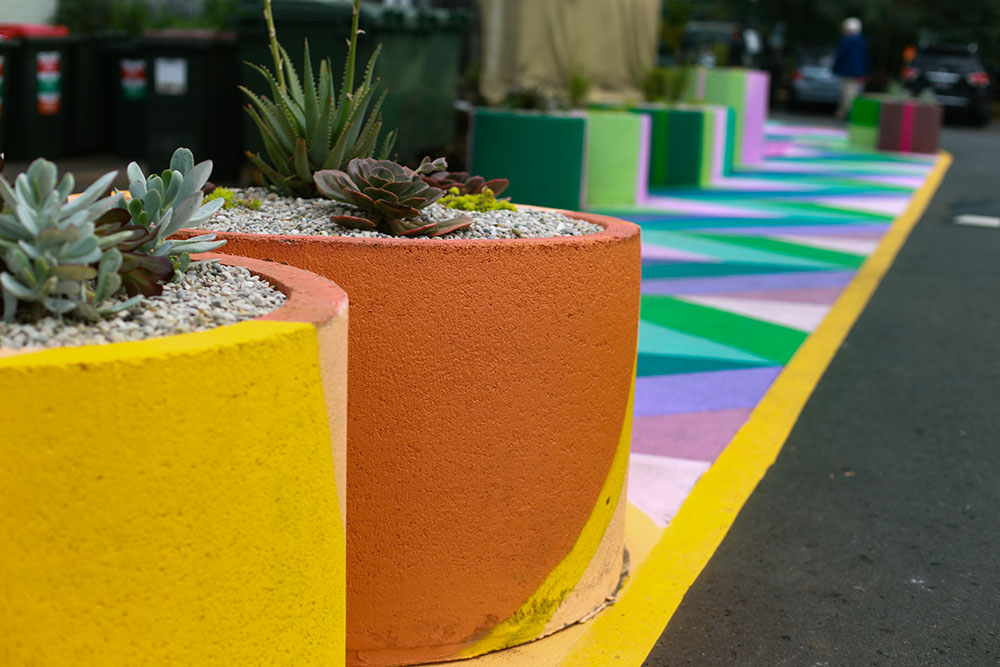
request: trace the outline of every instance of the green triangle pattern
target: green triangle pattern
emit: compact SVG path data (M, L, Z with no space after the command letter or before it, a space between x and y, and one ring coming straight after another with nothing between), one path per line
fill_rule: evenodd
M646 321L743 350L754 355L782 365L788 362L808 335L806 332L712 308L695 304L668 296L652 295L642 295L641 300L641 318Z
M752 365L770 365L770 360L746 352L734 347L709 340L646 321L639 322L638 350L640 354L661 355L668 350L671 356L686 357L705 357L736 362Z
M800 258L823 262L830 265L846 268L859 268L867 258L862 255L798 244L791 242L759 236L734 235L730 236L706 234L699 234L699 236L717 241Z

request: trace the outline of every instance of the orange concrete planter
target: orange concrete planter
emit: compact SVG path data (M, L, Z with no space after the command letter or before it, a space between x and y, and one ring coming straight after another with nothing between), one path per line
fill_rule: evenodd
M603 605L618 587L623 567L624 481L628 455L640 289L639 228L605 216L567 213L605 226L605 231L591 236L512 240L375 239L218 233L229 242L223 250L307 268L342 285L351 301L348 413L348 665L394 665L465 657L528 641L576 622Z
M204 331L138 341L45 350L9 350L0 360L0 591L0 665L191 665L228 667L232 665L344 665L346 541L343 526L346 421L347 297L334 283L300 270L247 258L219 256L223 262L246 267L289 295L285 305L265 317Z

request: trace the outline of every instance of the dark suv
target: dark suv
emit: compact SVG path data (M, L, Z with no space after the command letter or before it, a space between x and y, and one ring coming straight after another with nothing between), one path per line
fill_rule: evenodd
M904 85L911 93L918 94L928 89L933 92L938 102L947 109L958 110L976 123L982 125L991 119L991 80L976 52L976 45L962 46L939 45L921 48L910 66L903 70Z

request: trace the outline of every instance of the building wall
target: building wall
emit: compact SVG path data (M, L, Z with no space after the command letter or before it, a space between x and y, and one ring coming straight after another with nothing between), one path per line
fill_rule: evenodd
M56 10L57 0L0 0L0 22L37 23L46 23L51 20Z

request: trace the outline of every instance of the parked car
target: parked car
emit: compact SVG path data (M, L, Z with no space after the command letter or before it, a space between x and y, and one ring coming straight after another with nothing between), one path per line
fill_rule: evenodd
M807 104L837 105L841 96L841 78L833 74L832 69L835 57L833 50L803 52L798 54L789 85L789 103L793 108Z
M912 93L916 95L929 91L933 93L939 103L948 110L958 111L979 125L987 123L991 116L992 82L977 54L976 45L935 45L919 48L913 62L903 70L904 85Z

